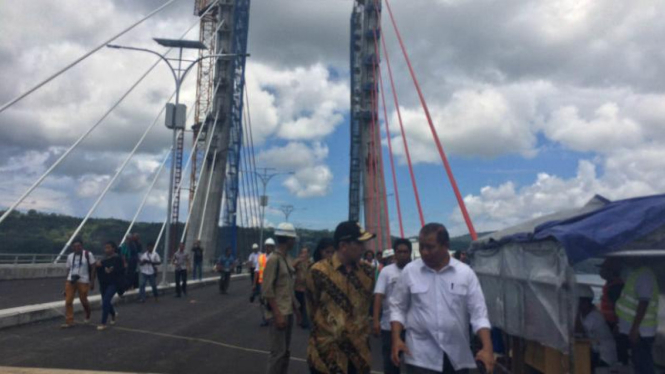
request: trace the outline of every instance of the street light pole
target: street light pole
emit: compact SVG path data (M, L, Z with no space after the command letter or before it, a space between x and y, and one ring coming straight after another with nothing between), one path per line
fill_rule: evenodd
M280 208L280 209L285 216L286 223L287 221L288 223L290 215L295 211L295 207L292 205L282 205Z
M163 39L154 38L155 41L162 46L179 49L178 65L177 69L173 67L168 58L157 52L149 49L107 44L107 48L131 50L150 53L158 56L167 64L172 73L175 83L176 88L175 99L175 105L171 120L171 129L173 130L172 141L172 150L167 211L165 241L162 263L164 264L160 286L167 286L168 251L171 245L172 229L172 217L175 177L175 172L176 148L178 127L183 126L182 131L185 131L185 123L178 124L178 114L180 90L183 82L189 71L203 59L215 57L219 58L236 56L236 54L213 54L200 57L193 61L183 70L182 67L182 59L183 49L196 49L200 50L209 49L206 45L199 41ZM185 118L184 115L179 118Z
M262 183L263 188L263 192L261 198L261 211L260 234L260 246L263 251L264 245L264 229L265 213L265 209L268 205L267 186L271 179L279 175L290 175L294 174L293 172L281 173L273 173L269 174L268 172L276 169L272 168L260 168L258 169L263 170L263 174L256 172L254 173L258 176Z

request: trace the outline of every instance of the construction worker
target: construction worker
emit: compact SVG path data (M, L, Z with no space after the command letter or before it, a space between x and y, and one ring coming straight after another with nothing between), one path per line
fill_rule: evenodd
M264 244L264 253L259 254L258 259L258 271L255 277L251 295L250 298L250 302L253 302L256 297L261 295L261 289L263 281L263 277L266 264L268 259L274 250L275 248L275 242L272 238L268 238ZM268 326L268 322L265 318L263 311L263 307L261 312L262 321L261 326ZM264 299L260 298L261 304L263 306L264 304L263 300Z
M263 276L262 295L266 302L266 319L271 320L270 335L270 353L267 370L268 374L287 374L290 358L290 346L295 314L297 322L301 323L301 316L299 310L299 304L295 296L294 288L295 284L294 279L295 270L287 254L295 247L297 237L295 227L289 223L282 223L274 230L277 242L277 248L267 260Z
M656 274L637 257L629 257L622 262L629 268L624 286L620 297L616 304L616 313L619 319L618 323L619 331L623 339L628 339L631 352L631 360L636 374L650 374L655 373L652 350L658 325L659 289Z

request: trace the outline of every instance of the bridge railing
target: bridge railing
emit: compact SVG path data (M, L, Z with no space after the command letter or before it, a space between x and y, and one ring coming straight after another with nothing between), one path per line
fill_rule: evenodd
M8 265L31 264L43 264L54 263L54 262L58 256L57 254L47 254L5 253L0 253L0 265ZM58 263L66 263L66 257L62 257Z

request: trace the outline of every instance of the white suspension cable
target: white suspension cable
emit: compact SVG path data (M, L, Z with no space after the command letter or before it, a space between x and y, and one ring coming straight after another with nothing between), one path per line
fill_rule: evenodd
M56 264L72 242L78 235L85 224L89 219L108 192L115 181L129 163L140 146L144 141L148 134L158 122L165 110L165 107L162 108L151 125L145 130L141 137L132 150L123 162L120 167L104 189L101 194L90 209L80 224L65 245L56 259L55 262Z
M0 113L34 92L60 75L76 65L101 49L107 44L113 41L126 33L145 21L158 13L176 1L177 0L170 0L158 8L157 8L140 20L131 25L119 33L110 38L76 60L27 91L21 94L17 97L4 104L0 109Z
M161 238L165 229L166 223L166 219L165 219L160 230L154 246L154 247L156 251L158 247L161 240ZM167 259L162 259L162 262L165 263L167 262Z
M116 109L133 90L148 76L161 61L161 57L138 79L106 113L73 144L68 148L66 152L62 154L36 182L8 208L0 218L0 224L18 207L28 195L34 191L55 168L62 163L63 160L94 130L110 115L112 111ZM184 32L180 39L182 39L192 28L198 24L198 20ZM169 49L166 53L170 52L173 49Z
M206 191L206 198L204 202L202 214L202 221L197 235L197 239L200 240L205 220L205 215L207 208L210 192L212 181L212 176L214 172L217 156L217 152L214 152L212 164L210 170L208 183ZM182 239L181 242L185 242Z
M129 227L123 236L119 245L120 246L125 243L126 238L130 233L139 215L142 211L151 193L154 188L169 157L171 153L172 147L171 147L166 154L161 164L157 170L153 179L150 185L145 194L143 199L134 216L130 223Z

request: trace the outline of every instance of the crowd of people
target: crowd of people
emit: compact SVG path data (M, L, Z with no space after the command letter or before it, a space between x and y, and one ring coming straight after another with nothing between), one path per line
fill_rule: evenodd
M375 237L353 222L342 222L336 229L333 238L322 239L310 257L309 248L304 247L294 259L289 255L297 243L296 229L289 223L279 224L273 238L266 239L263 253L255 244L247 262L252 282L251 303L258 299L261 305L261 325L269 326L270 348L267 373L288 373L292 331L295 324L310 331L307 358L311 373L369 373L371 366L369 339L371 333L381 337L385 373L399 373L402 366L410 373L457 373L475 367L478 359L491 373L494 362L486 308L477 278L468 266L450 256L448 250L449 239L445 226L438 224L425 225L420 235L421 259L411 262L411 241L398 239L392 249L376 256L365 248L365 243ZM119 248L111 241L104 246L104 258L99 260L83 248L83 241L77 238L67 259L68 272L65 292L66 300L66 328L74 325L73 301L77 292L85 312L84 323L90 322L90 309L87 297L98 278L102 297L102 318L98 330L106 330L107 323L114 324L118 315L112 303L113 297L138 286L140 302L146 302L146 285L151 285L154 300L158 301L157 276L162 260L151 242L143 249L138 235L130 235ZM175 267L176 297L187 294L187 279L193 253L195 269L201 268L203 250L198 242L189 253L182 244L169 261ZM215 268L220 274L219 289L221 294L227 294L232 271L240 263L228 247L217 261ZM459 328L471 324L484 345L474 358L469 347L469 330ZM200 270L195 270L193 277L201 277Z
M258 301L261 306L261 326L269 326L270 351L267 374L288 373L292 331L295 325L310 331L307 360L311 373L367 373L371 372L370 334L380 339L384 373L464 373L477 367L493 373L495 362L487 309L479 281L462 251L450 256L448 231L442 224L430 223L421 228L418 239L420 258L414 260L412 241L397 238L390 249L375 254L364 246L375 237L355 222L348 221L338 224L333 237L321 239L311 255L308 247L302 247L294 259L290 255L297 242L296 230L290 223L283 223L276 228L274 238L265 240L263 252L255 243L246 263L251 281L250 303ZM599 308L594 305L594 293L588 286L580 286L576 293L579 298L576 332L591 340L593 368L632 362L635 373L654 374L652 350L657 328L659 288L654 272L630 259L608 258L600 267L600 276L606 280ZM101 331L114 324L118 315L112 303L113 296L138 287L140 302L146 301L146 286L150 283L154 300L158 301L157 274L162 260L151 242L143 249L138 235L129 235L119 249L114 242L105 243L103 260L83 248L83 240L75 239L67 261L68 274L65 288L66 316L65 329L74 325L73 299L78 295L84 310L84 323L89 323L91 314L87 297L98 279L102 301ZM176 297L187 295L187 279L193 263L193 279L202 279L203 250L198 240L188 253L182 244L170 260L175 269ZM241 263L228 247L215 263L215 270L220 273L219 292L224 295L228 292L232 271ZM479 343L472 353L471 334L476 336Z
M477 362L489 372L493 371L494 357L486 305L479 281L470 267L449 254L449 235L442 224L429 224L422 228L419 238L421 259L412 261L412 242L404 239L396 240L392 249L377 253L366 250L365 244L375 236L363 230L357 223L348 221L338 225L332 238L322 239L310 257L308 248L303 248L294 260L287 256L295 246L297 237L294 227L286 222L277 227L274 240L269 239L262 254L256 247L248 260L248 267L253 270L253 290L250 301L259 297L263 304L262 325L270 326L269 333L270 351L267 373L288 373L292 330L296 324L310 331L307 360L311 373L367 373L371 372L370 334L380 337L384 373L399 373L403 369L408 373L462 373L477 367ZM471 350L469 330L478 336L482 346L474 355Z

